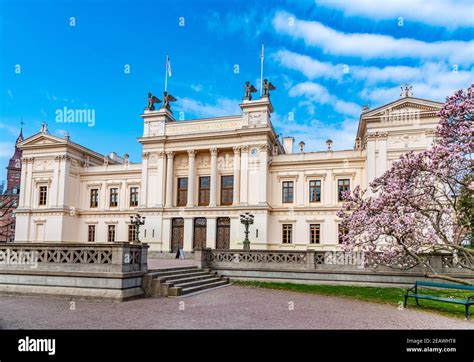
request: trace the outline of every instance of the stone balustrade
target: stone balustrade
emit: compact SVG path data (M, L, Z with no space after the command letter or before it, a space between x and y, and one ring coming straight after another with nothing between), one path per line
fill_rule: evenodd
M122 300L143 295L143 275L148 272L147 263L148 244L132 244L123 242L113 243L9 243L0 245L0 294L20 294L27 295L36 294L98 299Z
M44 270L97 271L112 272L127 272L140 271L147 272L147 253L148 245L144 244L132 244L125 242L118 242L114 243L96 243L92 244L80 243L14 243L0 244L0 269L15 269L36 268Z
M259 250L252 250L248 251L240 250L219 250L203 249L195 252L195 258L203 267L248 268L298 270L359 270L394 270L387 267L379 266L375 266L361 254L355 253L346 253L339 251L317 251L313 250L301 251ZM461 268L459 264L453 256L440 254L430 255L430 265L436 269L442 271L449 270L453 271ZM421 270L417 266L414 271ZM468 261L461 259L465 263Z
M356 285L367 286L407 286L412 285L418 280L434 280L426 277L425 272L420 266L406 270L374 265L371 261L356 253L331 252L310 250L304 251L256 250L245 251L241 250L220 250L203 249L195 251L195 258L200 268L211 268L220 274L233 280L282 281L297 283L322 284ZM458 261L450 255L436 254L438 255L430 255L430 265L437 270L448 276L464 279L470 282L474 282L474 273L465 268L461 268Z

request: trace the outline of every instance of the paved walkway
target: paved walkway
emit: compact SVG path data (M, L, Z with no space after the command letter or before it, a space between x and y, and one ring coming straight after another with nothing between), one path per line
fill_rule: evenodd
M123 303L75 301L75 310L70 310L70 300L56 298L10 297L0 297L0 329L54 329L85 329L89 328L106 329L221 329L254 329L258 328L271 329L395 329L399 328L414 329L474 329L474 322L440 316L429 313L416 311L413 307L399 311L396 306L376 304L340 298L249 287L230 286L183 298L170 298L140 299Z

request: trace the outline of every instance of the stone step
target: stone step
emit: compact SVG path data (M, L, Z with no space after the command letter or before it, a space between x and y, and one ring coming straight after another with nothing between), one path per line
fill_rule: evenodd
M164 280L160 278L160 281L172 283L174 285L178 284L179 283L184 283L198 280L202 280L211 277L215 277L217 273L205 273L207 274L199 275L194 275L190 276L186 275L186 277L182 277L177 279L173 279L169 280L169 279Z
M193 293L198 291L207 290L222 286L227 285L229 282L227 278L221 280L208 283L197 286L190 287L184 288L181 289L181 294L179 295L184 295Z
M200 269L196 269L198 268L194 269L190 269L174 270L159 272L157 272L151 273L153 277L157 278L158 277L164 277L176 275L181 274L190 274L195 273L200 271Z
M158 273L171 271L178 270L187 270L191 269L195 270L199 268L198 267L193 265L190 265L186 266L171 266L167 268L153 269L148 269L148 272L151 273Z
M212 277L210 276L206 278L207 279L192 281L187 282L173 283L174 288L175 287L182 287L180 288L185 289L191 287L192 287L209 284L210 283L220 281L223 279L219 277Z
M189 277L194 277L210 275L210 273L209 272L201 271L195 271L191 273L184 273L174 274L162 276L160 275L155 278L158 279L162 282L172 282L177 279L181 279Z

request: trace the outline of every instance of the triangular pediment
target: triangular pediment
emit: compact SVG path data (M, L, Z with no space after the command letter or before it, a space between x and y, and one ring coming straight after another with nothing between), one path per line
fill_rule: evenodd
M38 133L26 139L20 143L19 142L19 147L24 148L30 146L51 146L58 145L58 146L67 144L67 141L63 139L51 135L46 133Z
M364 113L362 116L363 118L370 117L376 117L381 116L385 114L390 111L406 111L435 112L439 111L442 107L442 103L411 97L405 97L395 101Z

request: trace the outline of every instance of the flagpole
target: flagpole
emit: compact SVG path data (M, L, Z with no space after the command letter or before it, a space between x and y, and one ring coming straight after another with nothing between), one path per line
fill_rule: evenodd
M167 87L168 71L168 54L166 57L165 73L165 92L167 91Z
M263 72L264 54L264 45L262 42L261 57L261 73L260 96L262 96L263 84Z

